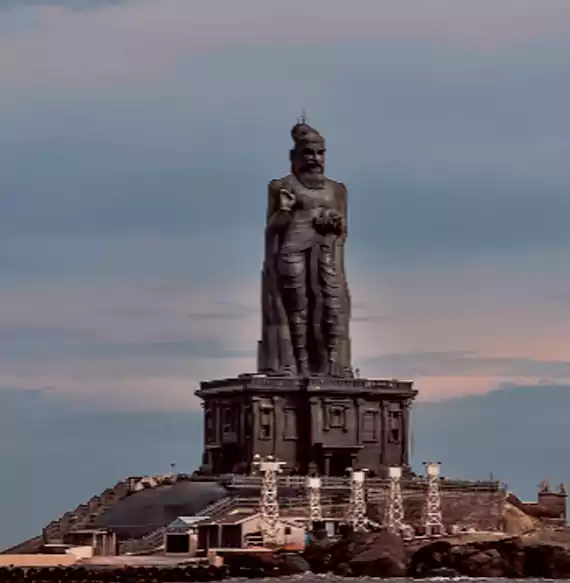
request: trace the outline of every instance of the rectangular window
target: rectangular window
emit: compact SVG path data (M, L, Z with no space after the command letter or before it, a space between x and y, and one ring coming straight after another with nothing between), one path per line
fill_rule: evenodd
M296 410L292 408L284 408L284 431L283 438L286 440L293 440L297 439L297 425Z
M226 433L233 431L234 427L234 420L232 407L229 405L224 408L223 413L223 432Z
M328 412L327 418L328 417L327 429L346 429L346 410L344 406L335 405L331 405L328 409L327 414Z
M215 441L214 422L212 412L209 408L205 414L206 443L211 443Z
M368 442L376 442L378 439L378 432L377 428L378 424L378 411L374 410L370 410L364 412L362 419L362 435L363 441Z
M253 414L250 406L245 409L245 433L246 437L250 438L252 436L253 428Z
M390 443L399 443L401 440L401 429L402 417L400 411L389 411L388 437Z
M273 410L270 408L261 408L260 411L259 438L262 440L271 440L273 436Z

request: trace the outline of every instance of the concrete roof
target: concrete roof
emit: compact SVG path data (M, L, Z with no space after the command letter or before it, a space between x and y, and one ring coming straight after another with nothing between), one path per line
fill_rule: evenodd
M187 525L191 525L195 524L200 521L202 521L206 518L203 516L181 516L168 525L170 526Z
M143 490L127 497L94 521L93 528L112 529L121 537L135 538L140 537L171 523L181 516L194 516L198 511L228 495L227 489L214 482L182 481L173 484L160 486L155 488Z

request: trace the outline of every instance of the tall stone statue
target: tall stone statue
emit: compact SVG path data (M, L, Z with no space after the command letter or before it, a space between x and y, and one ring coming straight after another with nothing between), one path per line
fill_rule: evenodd
M259 371L270 375L307 377L316 375L346 377L352 375L349 332L350 300L344 265L344 249L347 233L347 190L344 184L331 180L325 176L325 141L319 132L302 119L290 130L294 145L290 152L291 173L285 177L271 181L268 188L267 219L265 235L265 255L262 277L262 339L259 344L258 365Z

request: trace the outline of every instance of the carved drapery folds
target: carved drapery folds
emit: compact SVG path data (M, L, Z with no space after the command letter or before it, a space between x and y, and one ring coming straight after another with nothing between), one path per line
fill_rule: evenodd
M269 183L261 298L262 310L262 337L258 347L258 367L260 372L280 376L331 375L345 377L352 376L349 329L350 299L344 264L344 247L346 240L347 208L347 190L344 184L329 179L324 176L324 140L317 131L305 124L297 124L291 132L296 145L291 151L292 174Z

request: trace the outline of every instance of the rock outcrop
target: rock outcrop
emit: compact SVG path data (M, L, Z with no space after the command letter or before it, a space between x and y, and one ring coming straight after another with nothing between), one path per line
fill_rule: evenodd
M408 568L408 576L417 577L431 577L445 570L461 576L494 578L498 577L519 578L525 577L542 578L570 578L570 544L561 540L551 539L547 532L528 536L503 537L497 536L471 536L445 539L430 543L420 548L411 556Z

